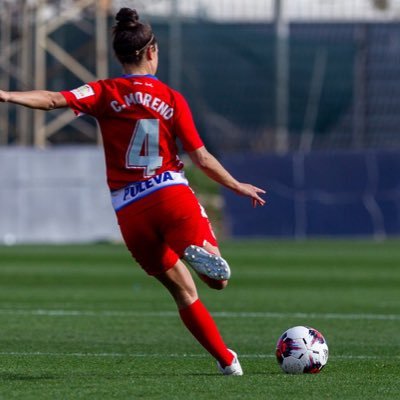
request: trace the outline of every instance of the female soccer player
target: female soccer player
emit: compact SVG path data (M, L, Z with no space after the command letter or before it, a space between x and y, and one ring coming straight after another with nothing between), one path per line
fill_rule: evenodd
M266 192L250 184L238 182L206 149L195 127L190 110L183 96L158 80L155 75L158 64L158 51L156 39L150 25L140 21L136 10L122 8L116 15L117 24L113 27L113 49L124 70L124 76L92 82L70 91L54 92L39 90L24 92L12 92L0 91L0 101L13 103L36 109L49 110L69 106L77 113L90 114L98 120L103 137L108 183L113 204L124 240L132 255L148 274L157 278L169 291L175 300L183 323L206 350L216 359L219 370L225 375L243 375L242 369L235 352L227 348L212 317L199 299L194 281L182 259L212 288L219 289L226 287L230 274L229 264L221 257L217 242L206 214L196 198L182 172L183 165L178 156L176 140L179 139L192 160L208 177L241 195L247 196L253 201L253 206L266 204L260 195Z

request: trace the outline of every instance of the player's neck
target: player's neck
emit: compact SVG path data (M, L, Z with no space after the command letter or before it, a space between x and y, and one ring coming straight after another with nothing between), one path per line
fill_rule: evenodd
M150 69L148 65L141 66L125 65L124 64L123 69L125 74L130 75L153 75L154 73L153 69L151 67Z

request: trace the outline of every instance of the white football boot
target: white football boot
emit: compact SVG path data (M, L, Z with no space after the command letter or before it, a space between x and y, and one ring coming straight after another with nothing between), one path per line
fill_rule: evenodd
M234 358L231 365L227 366L224 369L217 360L217 365L220 372L224 375L239 376L243 375L243 371L238 359L237 355L233 350L229 349L228 349L234 356Z
M228 280L231 274L229 266L227 262L221 257L210 253L202 247L191 245L184 250L184 259L197 273L205 275L210 278L216 280Z

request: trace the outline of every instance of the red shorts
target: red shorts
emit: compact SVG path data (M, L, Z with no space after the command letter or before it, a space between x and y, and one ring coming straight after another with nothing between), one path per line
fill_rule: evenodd
M128 205L117 212L117 217L124 240L133 257L149 275L157 275L173 267L183 255L185 249L190 245L203 246L205 241L217 247L217 242L206 214L191 189L183 184L164 188Z

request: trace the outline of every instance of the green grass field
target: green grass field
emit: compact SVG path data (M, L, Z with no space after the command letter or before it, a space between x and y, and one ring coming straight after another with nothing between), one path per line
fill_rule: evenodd
M213 314L229 346L239 353L245 377L223 377L217 373L215 363L184 329L170 297L157 281L148 277L133 263L124 247L117 245L47 246L0 247L0 399L292 399L400 399L400 241L393 240L380 243L364 241L252 242L229 242L221 246L225 256L230 260L233 272L231 284L224 292L212 291L199 281L200 296ZM289 376L281 372L274 357L275 344L280 334L289 327L300 324L314 326L324 334L329 343L330 358L325 369L318 375Z

